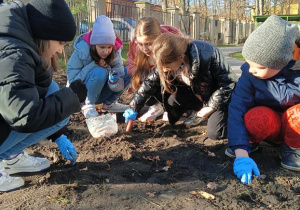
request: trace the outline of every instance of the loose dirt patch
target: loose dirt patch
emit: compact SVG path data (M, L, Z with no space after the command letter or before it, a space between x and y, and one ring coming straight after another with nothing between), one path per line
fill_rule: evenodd
M280 167L277 148L264 144L252 156L257 163L262 174L267 176L263 179L254 178L250 186L240 184L233 173L233 160L225 156L224 151L226 147L227 141L213 141L205 137L205 123L200 126L188 129L183 126L181 121L172 127L161 120L151 123L134 122L132 132L126 133L122 115L118 115L119 131L116 135L110 138L92 138L88 131L83 116L79 113L72 115L68 128L68 136L75 146L78 152L77 164L73 166L63 159L55 144L47 141L29 148L27 152L40 156L44 156L51 160L52 165L48 171L34 174L20 174L26 181L25 187L16 191L0 194L0 209L138 209L278 209L299 209L300 184L299 173L285 170ZM63 86L66 80L65 73L56 73L55 80ZM207 199L196 192L204 191L216 197L212 200ZM128 104L133 95L125 93L120 100Z

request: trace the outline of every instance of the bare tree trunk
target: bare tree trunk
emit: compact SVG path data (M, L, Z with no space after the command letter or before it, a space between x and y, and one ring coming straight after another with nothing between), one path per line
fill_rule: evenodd
M259 15L260 11L260 0L255 0L255 14L256 16Z
M205 16L208 16L208 11L207 0L204 0L205 12Z
M217 15L218 13L218 8L217 1L215 0L213 0L213 15Z
M224 0L223 11L224 9L224 16L227 17L228 17L227 6L227 2L228 1Z
M287 7L286 14L289 15L290 14L290 10L291 0L289 0L287 3Z
M264 15L264 0L258 0L260 1L259 8L260 12L259 15Z
M180 0L180 8L181 14L185 14L186 12L186 4L185 0Z
M232 0L229 0L229 19L232 19Z
M265 10L265 14L270 15L271 5L271 0L265 0L265 6L264 4Z
M273 10L273 14L276 14L277 12L277 5L278 1L276 0L274 0Z

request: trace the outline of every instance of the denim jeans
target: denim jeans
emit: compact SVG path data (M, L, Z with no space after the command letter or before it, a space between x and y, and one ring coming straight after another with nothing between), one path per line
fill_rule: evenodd
M7 159L12 155L18 154L20 153L26 148L46 138L54 133L59 130L67 124L69 120L69 117L64 120L48 128L39 131L35 133L22 133L14 131L11 131L8 137L7 138L0 147L0 160ZM59 88L58 84L54 81L53 80L50 86L49 85L48 91L45 97L59 90Z
M123 91L118 92L114 92L110 90L107 84L108 78L108 74L106 69L101 67L96 67L89 72L85 80L85 83L88 91L87 96L87 98L85 102L87 104L98 104L106 102L109 103L113 103L118 100L118 99L126 88L130 83L130 78L131 78L129 74L127 74L127 69L125 66L124 70L125 74L124 83L124 87Z

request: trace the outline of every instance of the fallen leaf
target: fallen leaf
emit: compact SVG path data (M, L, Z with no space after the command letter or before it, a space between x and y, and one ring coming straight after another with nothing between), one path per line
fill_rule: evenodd
M156 192L146 192L146 195L151 198L155 197L156 196Z
M218 185L214 182L210 182L207 184L207 188L212 189L210 190L214 190L217 189Z
M173 161L171 160L167 160L166 163L167 166L171 166L173 163Z
M198 191L198 194L202 196L206 199L211 200L215 199L215 196L204 191Z
M215 196L204 191L191 191L190 194L193 195L200 195L206 199L211 200L215 199Z
M197 191L191 191L190 194L193 195L197 195Z
M266 175L262 174L261 176L261 180L262 178L264 180L266 177Z

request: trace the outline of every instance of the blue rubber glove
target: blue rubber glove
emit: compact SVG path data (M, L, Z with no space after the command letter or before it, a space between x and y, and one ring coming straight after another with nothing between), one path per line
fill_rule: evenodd
M241 183L246 184L250 184L252 179L252 171L257 177L261 178L259 169L258 169L257 165L254 160L249 157L239 157L235 159L234 164L234 173L241 181Z
M118 72L114 71L110 71L109 74L109 81L112 83L116 83L118 81L119 77L120 77Z
M73 145L67 138L65 135L63 135L58 138L57 138L55 142L56 142L60 151L65 158L71 161L71 162L73 166L76 162L77 157L77 153Z
M127 123L129 119L132 119L133 121L136 120L137 116L137 111L136 113L133 109L129 108L125 110L123 114L123 117L125 117L125 123Z

